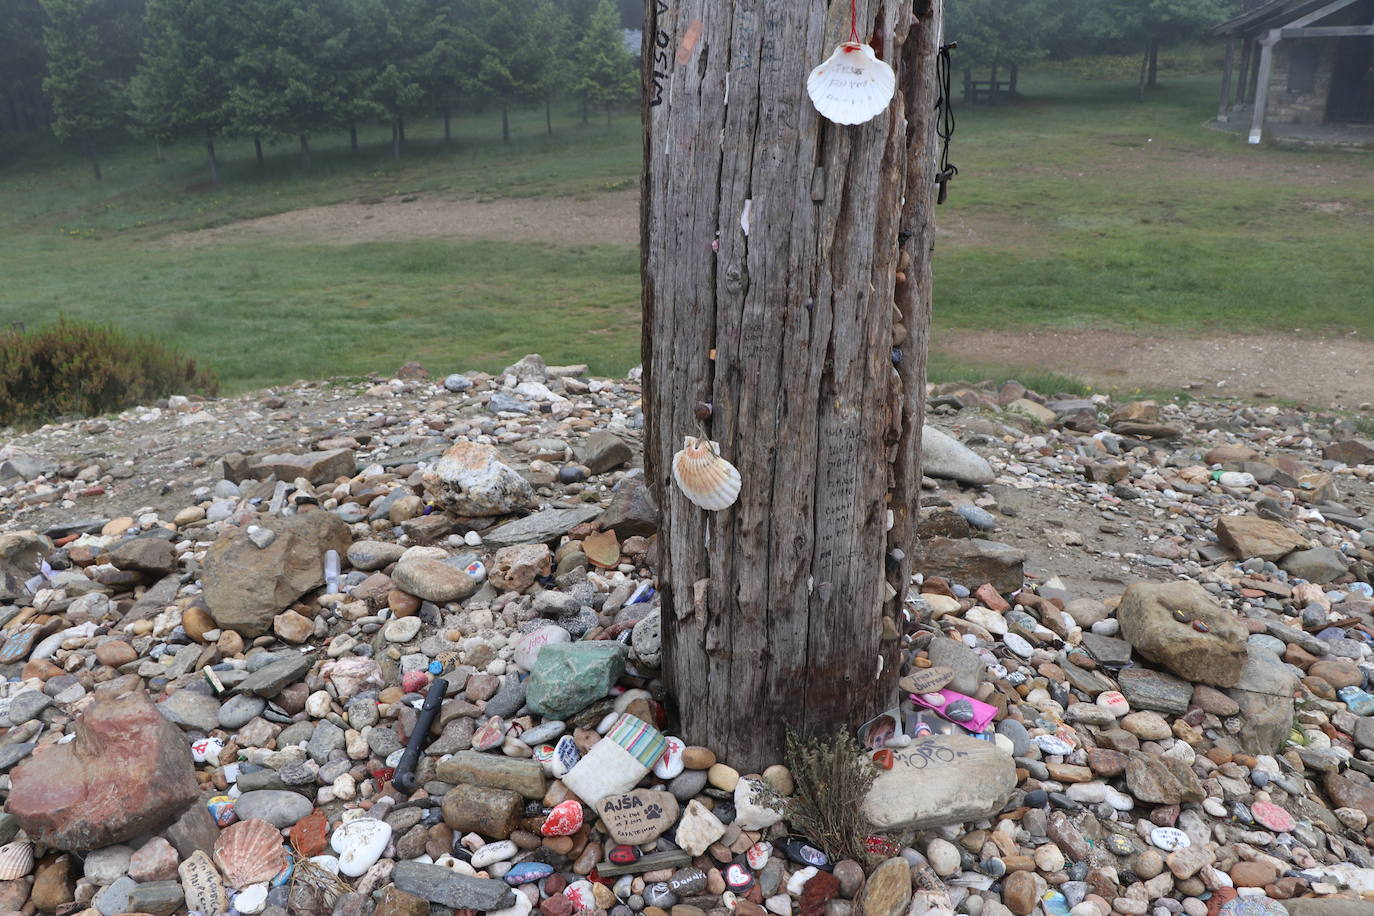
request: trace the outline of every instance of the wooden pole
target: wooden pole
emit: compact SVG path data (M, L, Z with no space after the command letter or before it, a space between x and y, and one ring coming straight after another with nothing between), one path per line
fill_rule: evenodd
M1279 39L1277 30L1271 30L1260 42L1261 49L1251 129L1249 135L1249 143L1253 145L1261 143L1272 65L1272 49Z
M1217 121L1223 123L1229 121L1229 103L1234 55L1234 43L1233 39L1227 39L1226 43Z
M894 702L902 607L909 580L917 507L933 229L935 76L943 0L859 0L858 27L896 71L897 94L885 112L861 126L840 126L820 118L805 93L807 74L851 34L849 4L803 4L788 0L647 0L641 221L646 472L663 511L658 544L666 675L685 741L709 746L733 766L755 771L781 760L786 729L826 734L858 725ZM706 433L742 474L742 494L730 509L709 513L690 503L671 479L671 460L686 436ZM709 404L709 418L698 424L697 404Z

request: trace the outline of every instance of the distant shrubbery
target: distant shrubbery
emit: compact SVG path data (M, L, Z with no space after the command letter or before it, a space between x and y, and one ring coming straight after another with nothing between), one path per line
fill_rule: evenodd
M216 393L219 386L212 372L197 366L196 361L147 338L128 335L112 327L76 323L60 319L57 324L35 331L0 331L0 425L31 425L65 415L92 415L118 410L173 394Z

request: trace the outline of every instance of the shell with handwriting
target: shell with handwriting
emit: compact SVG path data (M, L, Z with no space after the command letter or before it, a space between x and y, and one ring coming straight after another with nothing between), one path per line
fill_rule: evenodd
M258 819L250 819L230 825L222 832L214 845L213 858L228 884L235 888L243 888L249 885L270 880L287 866L287 853L279 830L268 822Z
M741 478L738 470L719 455L719 444L706 439L685 436L684 448L675 454L672 463L673 477L680 489L694 504L711 511L720 511L732 505L738 497L741 486Z
M838 124L853 125L867 122L887 108L895 93L895 74L887 63L879 59L871 46L851 41L839 45L828 59L811 71L807 81L807 90L818 112L829 120Z
M33 845L25 839L0 846L0 880L13 880L29 875L33 868L34 862Z

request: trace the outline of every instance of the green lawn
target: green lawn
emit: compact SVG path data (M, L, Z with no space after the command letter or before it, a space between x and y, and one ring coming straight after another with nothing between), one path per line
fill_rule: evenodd
M39 324L56 316L109 321L182 347L217 370L228 392L296 379L389 370L416 358L437 372L498 368L525 352L540 351L552 362L587 362L598 372L619 373L638 361L638 256L632 248L589 241L585 246L419 240L329 245L284 237L192 247L166 244L175 233L313 205L410 194L509 197L595 196L636 186L640 146L634 113L583 125L574 111L555 111L555 135L545 135L542 110L516 113L513 144L503 145L495 112L455 119L455 144L444 147L437 119L410 124L403 159L393 164L383 130L365 130L361 154L350 154L345 136L314 139L314 169L303 172L291 142L270 148L266 167L256 166L249 141L221 142L222 185L207 187L202 149L188 145L170 149L160 164L147 146L130 147L106 158L104 182L94 183L84 161L52 146L19 152L12 138L0 138L0 320ZM1368 264L1374 217L1374 154L1247 148L1240 137L1204 128L1216 101L1213 77L1176 77L1137 105L1132 82L1031 74L1022 78L1023 101L960 111L951 159L961 168L940 219L936 261L936 345L940 329L1050 325L1110 327L1182 334L1325 329L1374 334ZM935 356L931 373L938 378L998 369L954 365Z

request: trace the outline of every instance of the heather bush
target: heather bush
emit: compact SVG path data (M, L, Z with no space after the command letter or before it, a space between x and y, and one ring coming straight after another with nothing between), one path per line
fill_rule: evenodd
M212 372L197 366L196 361L146 337L133 336L109 326L76 323L61 319L54 325L32 331L14 330L0 331L0 425L35 425L61 416L102 414L175 394L215 394L219 386Z

